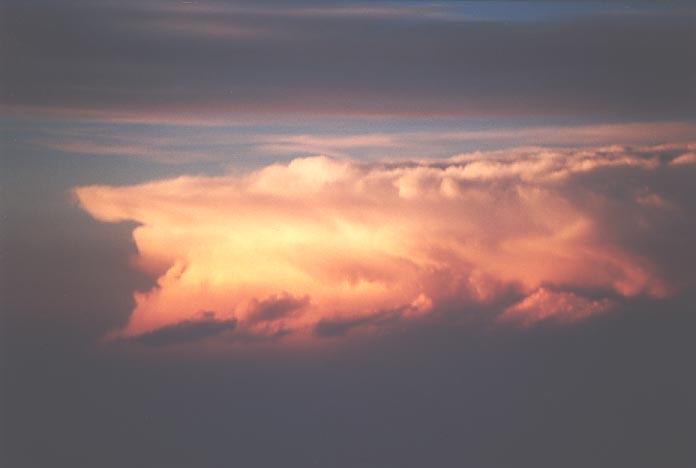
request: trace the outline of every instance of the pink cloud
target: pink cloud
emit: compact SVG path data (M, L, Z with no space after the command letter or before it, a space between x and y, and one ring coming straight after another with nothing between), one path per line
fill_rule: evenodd
M373 328L401 320L417 320L449 303L471 311L501 301L512 289L520 301L501 311L500 318L526 324L549 318L567 324L610 309L610 299L589 299L574 291L595 290L616 298L647 296L660 299L677 288L648 251L635 248L634 238L621 238L625 229L604 212L608 206L636 215L647 227L658 227L657 215L680 216L675 202L634 180L681 168L657 157L653 148L608 147L589 149L526 149L462 155L443 160L366 163L320 156L296 159L286 164L274 164L245 175L182 177L125 187L91 186L74 190L81 206L95 218L107 222L132 220L141 224L132 234L139 250L138 264L158 277L156 289L135 295L136 306L128 324L116 334L132 337L189 320L195 311L212 310L222 319L237 319L235 332L268 337L288 332L308 337L319 323L342 324L341 331L363 326ZM585 188L578 177L599 177L603 171L612 171L618 183L635 196L622 197L620 191ZM662 234L654 228L630 233L644 243ZM262 304L280 312L267 315L273 320L257 320Z
M612 307L612 301L605 299L592 300L570 292L555 292L542 287L532 293L519 302L507 308L499 318L500 322L515 322L530 325L539 321L552 319L567 323L575 322L586 318L592 315L605 312Z
M676 165L691 165L696 164L696 152L689 152L681 155L671 161L671 164Z

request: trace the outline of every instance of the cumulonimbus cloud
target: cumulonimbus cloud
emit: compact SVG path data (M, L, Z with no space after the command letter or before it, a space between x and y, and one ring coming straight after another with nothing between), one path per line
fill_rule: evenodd
M560 149L532 148L460 155L444 160L365 162L316 156L268 166L245 175L191 176L127 186L87 186L74 189L80 205L96 219L107 222L130 220L140 223L133 234L138 250L137 265L159 277L155 289L135 293L135 308L120 337L137 337L192 320L200 310L214 311L219 320L235 320L232 332L262 338L294 334L304 336L339 336L358 328L372 328L426 316L448 304L463 310L491 310L490 304L498 304L492 321L531 324L543 319L572 322L607 311L626 298L662 298L688 286L693 279L668 261L693 229L688 201L696 165L690 163L694 144L676 144L636 148L615 147ZM661 226L678 226L681 230L667 247L669 235Z

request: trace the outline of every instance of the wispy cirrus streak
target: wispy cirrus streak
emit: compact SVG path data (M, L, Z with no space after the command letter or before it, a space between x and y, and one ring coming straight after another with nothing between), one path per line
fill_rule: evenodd
M116 332L121 337L138 337L193 321L203 311L211 311L221 320L235 320L235 326L219 336L237 335L262 339L294 335L310 337L338 336L424 318L442 311L479 313L494 322L527 326L542 320L569 323L608 311L627 299L664 298L694 283L688 244L694 233L693 212L694 143L643 147L610 147L558 149L528 148L459 155L448 159L366 162L317 156L271 165L245 175L191 176L127 186L87 186L74 189L80 205L95 218L104 222L135 221L140 225L132 232L138 249L138 265L158 277L155 289L135 293L135 307L126 327Z

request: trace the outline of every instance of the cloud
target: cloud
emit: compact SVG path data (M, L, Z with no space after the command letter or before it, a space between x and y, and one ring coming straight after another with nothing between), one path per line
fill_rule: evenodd
M331 7L289 8L285 5L270 5L265 8L244 8L217 2L197 2L191 7L175 2L51 2L13 2L3 5L0 58L3 65L0 100L4 113L34 113L101 114L102 118L175 119L237 115L298 115L499 116L562 115L649 120L693 118L694 102L693 18L672 4L645 15L626 15L608 11L537 21L510 21L506 18L473 18L455 7L427 4L409 5L348 3ZM541 10L539 5L513 9L517 12Z
M398 320L414 320L445 307L468 311L485 310L513 295L517 298L495 313L526 323L551 317L564 324L609 310L608 301L647 297L658 300L694 284L689 243L696 230L693 221L693 166L673 163L691 150L689 143L642 147L532 148L462 154L444 160L411 160L368 163L317 156L271 165L244 175L192 176L121 187L97 186L79 187L74 192L81 206L95 218L109 223L130 220L141 223L133 232L141 268L159 276L154 290L134 293L136 306L128 324L120 333L125 336L140 335L187 320L190 309L234 311L244 333L267 337L284 330L299 336L341 335L354 328L379 328L385 310L399 310Z
M295 297L286 293L272 296L260 301L255 300L250 304L249 321L253 323L266 322L273 322L290 316L300 312L309 305L310 299L308 295L301 297Z
M185 163L195 161L205 161L211 159L209 154L199 151L191 151L181 150L175 151L139 144L135 144L127 145L114 143L106 144L87 141L37 141L35 144L65 153L72 154L81 154L93 156L117 156L141 158L157 161L163 163Z
M432 156L453 154L467 147L511 147L525 145L605 145L620 142L624 144L654 144L666 141L687 143L696 132L696 122L662 122L553 126L503 127L492 129L449 129L437 125L419 129L395 130L388 125L380 129L378 123L372 122L367 132L348 122L306 121L292 131L280 128L278 123L262 125L258 122L217 124L205 119L185 125L171 125L172 121L164 119L158 124L130 124L62 122L59 129L45 124L38 130L33 130L27 142L43 151L47 148L60 153L107 157L136 158L166 164L205 163L228 160L243 153L250 160L276 154L284 158L295 155L322 154L337 157L378 158L390 153L413 157L425 154ZM27 126L19 125L14 132L20 135L27 131ZM688 163L688 154L673 162L677 164ZM311 129L314 133L304 133Z
M236 328L238 322L234 318L223 320L216 320L214 312L203 312L199 318L183 320L170 325L166 325L131 338L132 341L150 346L165 346L200 341L218 335Z
M687 165L692 164L690 165L696 164L696 153L692 152L688 152L690 153L685 153L671 161L671 164L676 165Z
M519 322L528 325L545 320L558 320L568 323L579 321L592 315L604 312L610 309L613 302L606 298L595 300L583 297L571 292L556 292L542 287L514 305L507 308L498 320L505 322Z
M381 310L361 316L359 315L352 317L329 317L320 319L315 325L312 332L315 336L324 338L345 336L350 330L359 328L370 327L379 327L398 322L399 320L412 314L430 310L432 306L431 300L423 296L419 296L414 302L389 309Z
M255 143L259 144L259 149L276 154L325 154L337 156L349 156L361 150L369 149L383 153L388 149L396 150L398 153L417 154L447 151L451 154L458 147L467 142L487 142L505 146L546 144L551 145L608 145L616 142L638 144L653 144L663 141L689 141L696 130L696 124L689 122L652 122L648 123L632 123L505 128L470 130L442 130L387 132L336 135L304 134L255 136Z
M398 319L398 315L394 314L389 314L379 313L366 316L360 316L352 318L334 319L321 319L315 326L313 330L314 335L320 337L334 337L343 336L352 329L372 325L378 325L393 320Z

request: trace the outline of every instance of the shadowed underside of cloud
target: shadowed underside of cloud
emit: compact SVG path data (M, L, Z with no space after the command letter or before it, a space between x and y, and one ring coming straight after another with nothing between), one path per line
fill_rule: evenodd
M251 309L249 317L249 321L254 323L265 322L273 322L299 312L309 304L310 300L309 296L305 296L297 298L285 293L267 298L261 301L256 301L251 305Z
M141 224L134 232L141 268L159 276L156 289L135 294L136 305L128 325L118 333L125 336L175 337L192 328L202 334L218 332L218 324L187 322L190 310L235 310L240 336L341 336L355 329L378 329L404 321L415 321L443 310L482 314L499 323L529 325L543 320L570 323L608 311L626 299L665 298L693 285L694 187L693 144L667 144L658 146L549 149L530 148L465 154L442 160L408 160L366 164L350 160L315 157L297 159L285 164L274 164L244 175L182 177L125 187L91 186L74 190L81 206L97 219L108 222L134 220Z
M397 322L407 313L413 311L418 312L417 305L408 304L388 310L382 310L362 316L337 318L333 318L329 317L320 319L314 327L312 332L314 336L325 338L345 336L351 330L370 326L377 327L391 324Z
M237 322L234 318L223 320L216 320L214 312L207 312L197 319L188 319L169 325L132 337L131 340L138 343L150 346L166 346L194 342L213 337L232 330L236 328Z

